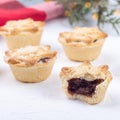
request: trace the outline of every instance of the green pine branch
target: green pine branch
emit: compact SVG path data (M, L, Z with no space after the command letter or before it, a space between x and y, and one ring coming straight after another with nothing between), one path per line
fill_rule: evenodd
M66 15L68 17L71 24L75 22L84 21L85 19L86 14L91 14L91 18L93 14L97 14L98 15L97 22L98 27L100 27L102 23L102 25L105 25L107 22L107 24L111 24L115 31L119 34L120 34L119 29L120 31L120 15L116 16L115 17L114 13L117 9L116 8L117 5L119 8L120 4L120 0L114 0L116 1L116 5L114 5L110 6L109 4L109 0L55 0L59 3L57 4L62 4L65 10L65 12L69 13L70 14Z

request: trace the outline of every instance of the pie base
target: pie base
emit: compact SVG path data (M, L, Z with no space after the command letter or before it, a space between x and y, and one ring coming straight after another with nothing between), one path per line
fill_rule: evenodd
M84 96L86 95L77 94L73 94L73 95L69 93L67 89L68 85L68 82L66 81L62 81L62 87L64 91L68 98L73 99L77 99L85 102L92 105L95 104L97 104L101 102L104 98L105 94L110 82L111 82L111 78L112 77L108 78L102 83L97 86L96 87L95 93L92 97Z
M40 82L47 79L50 75L55 61L55 58L51 59L49 62L42 64L37 64L33 66L29 67L21 67L14 65L10 65L10 67L12 71L12 72L16 79L22 82L31 83Z
M82 47L84 46L79 46L71 45L63 44L64 51L66 55L70 60L77 61L87 61L85 60L91 61L97 58L100 54L104 41L99 44L91 46L86 46Z
M3 35L3 37L6 42L6 43L10 50L11 49L15 49L23 47L29 45L39 45L40 44L40 40L42 35L42 30L36 33L21 34L13 35Z

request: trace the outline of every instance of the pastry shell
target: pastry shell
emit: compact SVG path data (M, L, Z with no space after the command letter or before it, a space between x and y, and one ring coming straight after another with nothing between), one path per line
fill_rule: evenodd
M107 34L106 34L102 32L97 28L80 28L76 27L72 32L66 32L60 33L59 37L59 41L62 45L65 53L67 57L71 60L76 61L84 61L86 60L91 61L95 59L99 56L100 53L106 37L107 37Z
M76 67L66 67L62 68L61 72L60 73L60 77L62 80L62 87L64 91L68 97L68 98L73 99L78 99L85 102L89 104L96 104L100 102L104 99L105 94L110 82L111 82L112 78L112 76L110 72L108 70L108 66L106 65L102 65L97 67L93 67L90 62L86 61L81 65ZM68 81L73 78L83 78L87 80L87 81L91 81L95 79L103 79L104 81L96 86L95 91L95 93L91 96L93 97L90 97L85 95L79 94L75 94L77 93L71 94L68 90Z
M40 82L45 80L50 76L55 60L55 58L53 59L47 64L42 65L38 64L30 67L19 67L14 65L10 65L10 67L16 79L22 82L31 83Z
M12 72L16 79L22 82L29 82L27 83L39 82L47 79L50 75L54 64L56 59L56 55L57 53L56 51L52 51L50 50L50 46L26 46L26 47L18 49L6 51L5 54L5 63L6 61L9 65L12 71ZM48 57L49 57L49 60L45 62L39 61L40 59Z
M7 22L4 26L0 27L0 34L3 38L5 41L7 45L10 49L15 49L23 47L29 45L38 45L40 44L40 40L43 32L43 28L45 23L40 21L34 21L33 19L29 18L21 20L12 20Z

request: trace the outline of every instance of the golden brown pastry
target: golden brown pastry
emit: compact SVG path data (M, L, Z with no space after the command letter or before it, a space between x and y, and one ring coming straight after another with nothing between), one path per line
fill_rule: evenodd
M39 44L43 30L44 24L44 22L39 21L35 21L30 18L26 18L28 19L18 20L12 20L7 22L4 26L0 27L0 35L2 35L2 36L6 42L9 48L12 49L23 47L29 45L39 45Z
M68 97L72 99L78 99L90 104L96 104L102 101L104 97L109 84L112 79L112 75L111 74L108 70L109 69L107 65L102 65L97 67L93 67L90 62L87 61L82 64L82 65L75 67L66 67L62 68L61 72L60 73L60 77L62 80L62 85L63 89Z
M101 49L105 40L105 39L107 36L108 35L104 33L97 28L87 28L85 27L81 28L78 27L74 28L74 30L70 32L66 32L60 33L59 37L59 41L63 46L65 52L68 58L75 61L83 61L88 60L90 61L96 59L99 55L101 51Z
M5 52L5 61L9 64L14 75L17 80L24 82L38 82L44 80L48 78L52 70L52 68L54 64L56 57L57 52L56 51L52 51L50 50L50 46L26 46L26 47L18 49L10 50Z

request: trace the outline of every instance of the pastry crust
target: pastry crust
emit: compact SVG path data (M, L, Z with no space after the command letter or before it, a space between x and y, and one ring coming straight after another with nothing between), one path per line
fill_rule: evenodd
M84 27L82 28L76 27L72 30L74 31L69 32L66 32L60 33L60 37L59 37L60 39L59 40L61 43L73 45L73 44L79 46L87 46L97 44L103 39L107 37L107 35L108 34L104 33L97 28L88 28Z
M81 28L78 27L74 28L74 30L70 32L66 32L60 33L59 37L59 41L63 46L65 52L68 58L75 61L81 61L90 60L88 61L96 59L99 55L101 51L101 49L106 37L107 37L107 34L104 33L97 28L87 28L85 27Z
M14 49L23 47L29 45L39 45L43 30L44 24L46 23L39 21L35 21L30 18L26 19L20 20L12 20L7 22L4 26L0 27L0 35L3 37L7 44L10 49Z
M50 50L50 46L48 45L44 46L27 46L23 48L11 50L5 52L5 61L9 64L10 64L22 67L29 67L39 63L42 64L46 64L47 62L40 62L41 59L45 58L49 58L48 62L56 56L57 52L56 51L52 51Z
M31 33L35 33L42 29L45 23L40 21L34 21L33 19L29 18L22 20L11 20L7 22L4 26L0 27L0 34L11 35L22 34Z
M62 68L61 72L60 73L60 77L62 80L62 85L63 89L68 97L72 99L77 99L81 100L90 104L94 104L98 103L102 101L105 95L105 93L109 84L112 79L112 76L108 69L109 69L108 65L102 65L97 67L93 67L90 62L86 61L81 65L76 67L66 67ZM87 81L93 81L97 79L100 79L105 80L103 82L96 86L95 90L95 94L92 95L92 97L90 97L80 94L75 94L77 93L71 94L68 90L68 81L73 78L78 78L85 79Z
M47 46L27 46L23 48L11 50L5 52L5 62L7 62L9 64L12 71L16 79L23 82L39 82L44 80L48 78L52 70L54 63L56 59L56 55L57 53L56 51L52 51L50 50L50 46L46 45Z

